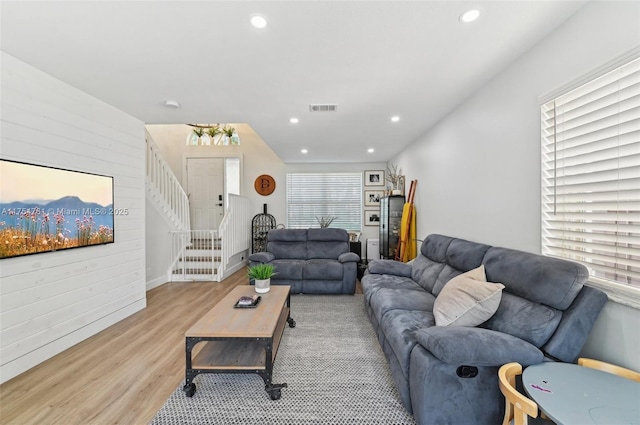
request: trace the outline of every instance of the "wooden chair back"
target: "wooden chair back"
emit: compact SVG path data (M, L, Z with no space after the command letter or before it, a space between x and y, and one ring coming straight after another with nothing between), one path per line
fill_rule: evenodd
M535 418L538 416L538 407L536 403L519 392L516 388L516 376L522 375L522 367L518 362L513 362L501 366L498 372L500 390L505 397L505 413L503 425L509 425L513 419L513 425L528 425L528 417Z
M638 382L640 382L640 373L633 370L602 361L588 358L578 358L578 365L595 369L610 373Z

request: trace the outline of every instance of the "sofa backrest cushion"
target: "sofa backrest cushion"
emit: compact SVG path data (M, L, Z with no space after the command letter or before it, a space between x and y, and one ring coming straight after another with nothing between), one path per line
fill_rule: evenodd
M481 265L486 252L491 248L487 245L460 239L455 239L451 241L446 252L446 263L457 269L465 272L477 268ZM495 283L500 281L491 281Z
M276 259L307 259L307 229L274 229L269 231L267 238L267 251L273 253Z
M509 334L529 342L539 348L548 341L555 331L562 317L562 312L546 305L532 302L521 297L508 293L505 288L496 312L488 321L480 326L484 328Z
M504 283L506 291L531 301L544 304L559 310L566 310L572 303L588 278L588 272L584 266L576 263L535 254L504 248L493 247L486 253L484 261L487 280Z
M411 274L412 279L420 285L424 289L433 294L433 288L437 282L438 277L445 265L445 263L437 262L423 255L419 255L414 261L412 265Z
M486 245L436 234L431 234L426 238L421 247L421 255L416 258L412 267L412 278L428 291L437 296L448 281L454 277L460 274L476 268L482 265L482 261L485 254L490 247Z
M349 251L349 236L346 230L337 228L322 228L318 229L308 229L307 234L307 259L337 259L340 255Z
M426 290L435 295L434 288L438 282L438 279L445 266L446 254L447 248L453 240L453 238L441 235L433 234L427 237L422 244L420 250L422 255L418 255L412 265L412 279L422 286Z

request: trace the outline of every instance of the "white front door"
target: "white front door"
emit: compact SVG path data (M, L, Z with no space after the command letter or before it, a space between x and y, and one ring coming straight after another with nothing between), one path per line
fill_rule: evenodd
M187 192L189 196L191 220L191 228L194 230L217 230L224 213L224 160L221 158L187 158Z

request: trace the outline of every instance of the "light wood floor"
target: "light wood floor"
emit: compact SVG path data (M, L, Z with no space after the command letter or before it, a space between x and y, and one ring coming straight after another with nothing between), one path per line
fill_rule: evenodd
M168 283L147 292L147 308L129 317L0 386L0 424L33 425L63 424L68 425L121 424L126 425L147 424L184 378L184 332L238 284L246 284L245 270L241 270L221 283L208 282ZM359 281L355 293L362 293Z
M127 318L0 386L0 423L21 425L76 424L147 424L184 378L184 332L209 310L236 285L248 283L243 269L221 283L206 282L168 283L147 292L147 308Z

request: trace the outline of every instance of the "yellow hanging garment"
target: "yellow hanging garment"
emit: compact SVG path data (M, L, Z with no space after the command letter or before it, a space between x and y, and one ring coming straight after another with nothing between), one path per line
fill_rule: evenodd
M404 205L400 231L400 239L395 259L400 261L407 262L411 260L417 256L416 235L416 215L413 202L417 183L417 180L413 180L410 186L408 200Z
M416 213L414 205L407 202L403 208L403 214L401 224L401 235L407 235L408 237L404 244L404 249L400 261L405 262L405 263L413 259L417 256L416 231Z

